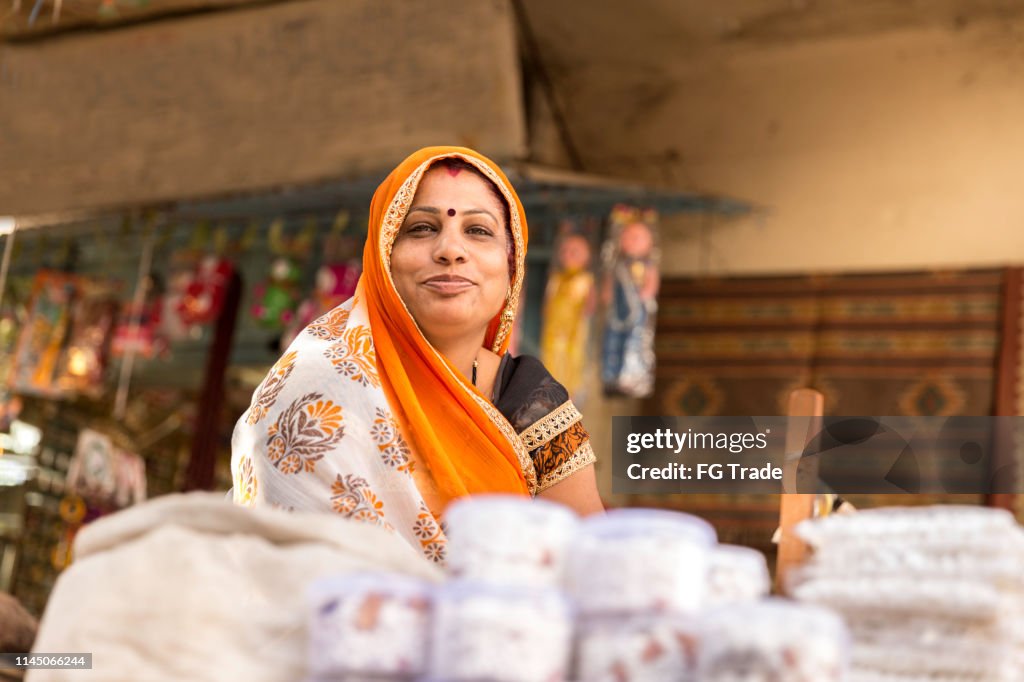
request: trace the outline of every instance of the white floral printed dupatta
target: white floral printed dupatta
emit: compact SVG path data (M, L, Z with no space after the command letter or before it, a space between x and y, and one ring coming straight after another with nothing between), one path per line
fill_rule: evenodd
M446 539L417 486L418 463L400 433L377 374L375 353L361 281L354 297L313 322L293 342L254 393L250 407L236 424L232 439L233 502L245 506L327 511L376 524L398 533L433 562L444 562Z

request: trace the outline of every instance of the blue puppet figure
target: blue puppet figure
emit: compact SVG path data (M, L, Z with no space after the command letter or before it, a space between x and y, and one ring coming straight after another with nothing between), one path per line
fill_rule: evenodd
M654 326L660 280L656 259L655 234L656 214L652 211L641 211L632 207L618 206L613 210L611 220L614 231L605 247L606 270L602 291L605 314L605 327L603 341L602 378L605 394L641 398L651 395L654 382Z

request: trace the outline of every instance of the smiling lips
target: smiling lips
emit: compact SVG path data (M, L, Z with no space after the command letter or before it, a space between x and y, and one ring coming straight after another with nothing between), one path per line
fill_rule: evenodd
M432 277L423 282L423 286L436 292L442 294L452 295L460 293L474 286L475 283L465 278L453 275L441 275Z

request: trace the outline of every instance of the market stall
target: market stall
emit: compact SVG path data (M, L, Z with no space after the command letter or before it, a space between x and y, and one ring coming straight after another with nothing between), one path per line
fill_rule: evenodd
M5 383L6 425L36 434L4 460L16 477L3 490L9 506L3 585L39 614L57 574L71 559L70 545L80 525L142 499L181 490L230 488L226 454L228 435L257 383L299 329L352 294L359 273L366 207L378 178L369 176L271 193L198 201L120 213L22 217L0 238L8 264L0 310L4 312L0 356ZM562 226L569 222L595 252L611 228L608 218L615 206L627 201L667 215L678 212L742 213L750 208L738 201L664 190L523 164L511 164L511 175L531 216L532 234L518 352L539 354L545 291ZM596 310L581 321L596 325Z

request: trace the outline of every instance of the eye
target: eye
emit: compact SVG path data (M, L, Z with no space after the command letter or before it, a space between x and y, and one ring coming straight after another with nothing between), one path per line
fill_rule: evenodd
M493 236L493 232L488 228L478 225L467 228L466 232L469 234L483 236Z
M436 231L437 228L433 225L428 223L415 223L406 228L405 232L409 234L420 233L427 233Z

